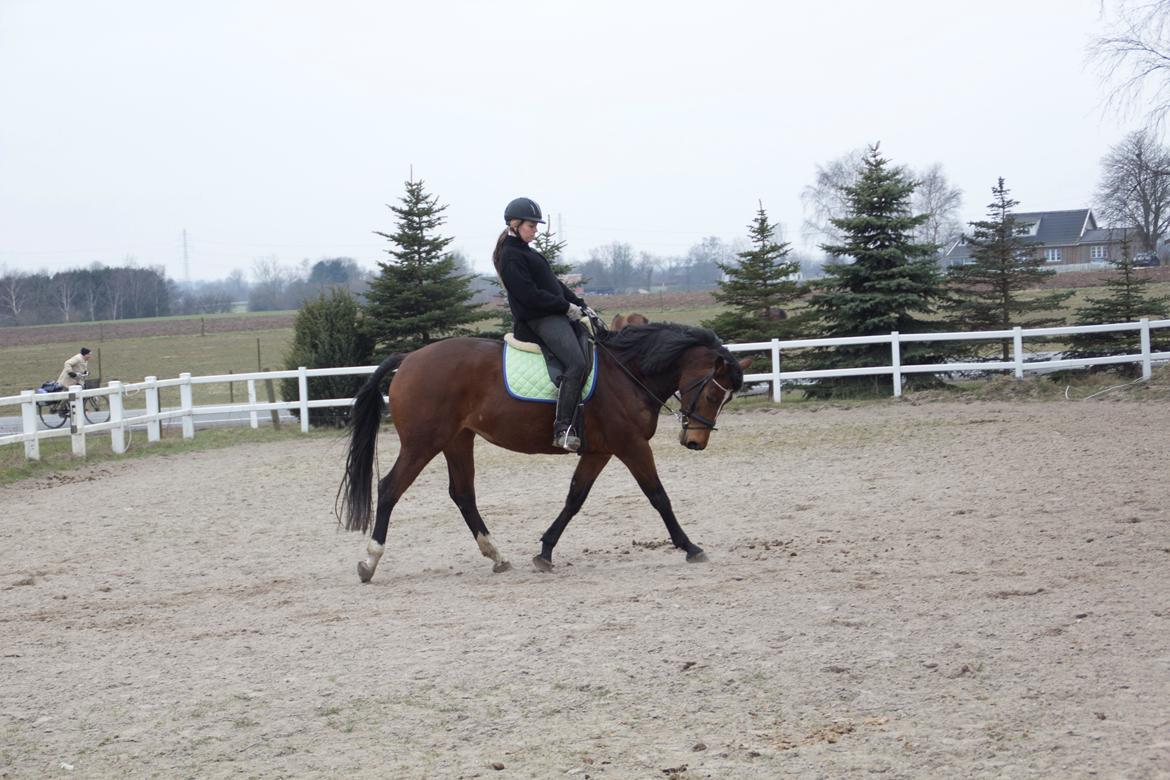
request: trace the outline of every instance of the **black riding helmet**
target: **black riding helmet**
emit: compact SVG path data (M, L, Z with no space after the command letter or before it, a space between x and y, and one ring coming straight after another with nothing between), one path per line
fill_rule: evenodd
M520 197L509 202L505 208L504 217L506 224L515 219L535 222L541 224L545 224L540 206L530 198Z

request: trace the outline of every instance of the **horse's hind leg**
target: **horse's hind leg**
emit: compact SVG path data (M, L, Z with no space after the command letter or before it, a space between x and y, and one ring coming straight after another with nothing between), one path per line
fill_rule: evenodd
M391 513L396 503L417 477L428 462L436 455L437 451L421 452L404 448L400 452L391 471L379 483L374 529L367 547L367 560L358 563L358 573L362 582L368 582L373 576L383 553Z
M506 571L512 568L495 547L485 523L476 506L474 482L474 432L470 430L462 430L443 450L448 465L449 477L449 494L459 509L483 556L493 560L493 571L497 573Z

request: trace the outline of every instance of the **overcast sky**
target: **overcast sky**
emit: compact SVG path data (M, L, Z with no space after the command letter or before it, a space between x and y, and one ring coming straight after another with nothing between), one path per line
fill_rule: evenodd
M801 3L723 2L427 2L220 0L180 3L155 0L0 0L0 267L49 271L132 258L183 279L182 230L188 231L191 278L217 278L271 255L286 263L348 255L371 267L387 243L371 231L394 229L387 203L398 201L411 169L449 207L445 234L484 271L509 198L532 196L559 225L571 259L585 260L591 248L617 240L658 255L681 254L705 236L743 237L759 200L799 247L802 188L813 180L815 166L876 140L893 162L920 168L937 161L964 194L964 220L981 217L996 177L1003 175L1023 211L1089 207L1103 153L1137 123L1101 114L1104 91L1085 59L1086 46L1103 23L1098 0L983 0L976 2L829 0Z

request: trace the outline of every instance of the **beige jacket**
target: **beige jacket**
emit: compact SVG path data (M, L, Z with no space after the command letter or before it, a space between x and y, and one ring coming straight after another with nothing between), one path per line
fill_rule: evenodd
M88 373L88 363L82 355L78 353L65 362L63 370L57 380L60 384L67 388L75 384L84 385L84 380L83 375ZM73 378L69 376L70 371L77 374L77 378Z

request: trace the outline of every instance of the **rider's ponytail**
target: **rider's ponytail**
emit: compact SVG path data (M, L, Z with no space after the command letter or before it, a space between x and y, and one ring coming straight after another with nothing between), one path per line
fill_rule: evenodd
M516 235L515 229L520 224L522 220L514 219L508 225L498 238L497 243L492 255L493 264L498 276L500 273L500 258L505 240L509 235Z
M492 260L498 276L500 272L500 256L504 242L509 233L509 229L505 228L499 236L494 250L492 256Z

